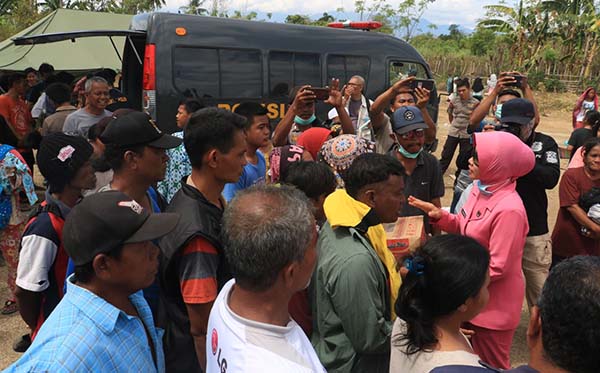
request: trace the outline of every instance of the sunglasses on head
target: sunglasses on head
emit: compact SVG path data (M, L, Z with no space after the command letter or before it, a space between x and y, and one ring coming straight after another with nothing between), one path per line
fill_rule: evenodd
M399 136L404 139L416 138L420 138L424 136L424 129L417 129L413 130L403 134L400 134Z

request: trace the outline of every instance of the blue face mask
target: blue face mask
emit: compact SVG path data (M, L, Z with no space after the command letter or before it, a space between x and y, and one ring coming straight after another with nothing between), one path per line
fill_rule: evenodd
M294 119L294 123L298 124L296 125L305 126L311 124L316 119L316 115L313 113L311 117L308 119L303 119L300 117L296 115Z
M497 119L501 119L502 105L504 104L498 104L496 108L495 115L495 116Z
M475 182L478 188L483 195L490 196L494 193L486 189L490 186L488 185L482 184L480 180L475 180Z
M411 153L409 152L400 145L398 143L398 152L403 156L410 159L414 159L417 158L422 151L423 150L422 148L416 153Z

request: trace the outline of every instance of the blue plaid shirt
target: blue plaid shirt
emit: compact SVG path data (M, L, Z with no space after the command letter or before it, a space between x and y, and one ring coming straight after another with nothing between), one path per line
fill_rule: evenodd
M129 297L141 318L128 315L102 298L72 283L73 275L67 281L68 292L44 323L29 349L18 361L8 368L5 372L159 372L165 372L164 357L162 343L163 330L155 327L150 309L140 290ZM157 360L155 364L142 321L153 342Z

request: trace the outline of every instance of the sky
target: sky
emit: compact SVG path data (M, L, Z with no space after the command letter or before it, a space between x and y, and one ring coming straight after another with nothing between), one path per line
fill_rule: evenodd
M227 0L227 8L231 10L242 10L243 14L253 11L266 13L270 12L274 13L279 12L290 14L319 14L326 11L330 12L342 7L347 11L354 11L354 0L239 0ZM499 0L437 0L428 6L423 18L436 25L443 25L456 24L468 28L474 28L478 20L485 15L484 5L499 4ZM181 6L187 5L190 0L166 0L166 8L171 11L176 11ZM389 5L398 4L401 0L388 0ZM205 4L211 4L213 0L206 0ZM508 3L513 3L509 0Z

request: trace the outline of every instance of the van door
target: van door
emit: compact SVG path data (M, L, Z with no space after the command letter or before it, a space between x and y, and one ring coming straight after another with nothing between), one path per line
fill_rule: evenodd
M428 70L426 66L418 62L412 61L408 61L400 57L392 57L388 59L387 68L387 84L386 88L392 85L399 80L410 76L414 76L418 79L434 79L428 74ZM437 94L437 90L434 84L434 89L430 94L430 98L427 107L430 115L437 125L439 100Z
M110 40L115 52L122 64L121 90L127 96L132 107L138 110L142 110L142 91L143 63L144 49L147 35L145 31L127 30L89 30L85 31L78 31L59 33L52 33L20 37L12 39L15 45L28 45L43 44L69 40L75 43L77 39L89 37L108 37ZM112 39L117 37L124 37L126 38L123 50L119 50Z

